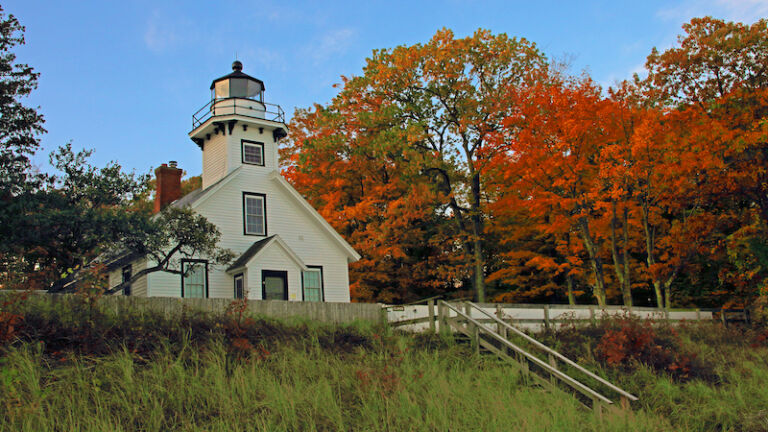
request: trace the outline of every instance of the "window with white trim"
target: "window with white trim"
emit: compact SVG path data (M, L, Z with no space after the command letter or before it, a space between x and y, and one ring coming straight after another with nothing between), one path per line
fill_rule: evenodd
M204 298L208 297L208 287L207 260L182 260L181 264L182 270L182 297L187 298Z
M244 283L244 277L243 272L234 276L234 299L243 299L245 294Z
M322 267L316 266L307 266L309 267L307 271L302 272L303 296L304 301L311 302L319 302L323 301L323 288Z
M267 231L266 228L266 212L265 195L252 193L244 193L243 203L244 209L244 233L247 235L254 235L265 236Z
M246 164L250 164L255 165L264 166L264 144L260 142L242 140L242 162Z

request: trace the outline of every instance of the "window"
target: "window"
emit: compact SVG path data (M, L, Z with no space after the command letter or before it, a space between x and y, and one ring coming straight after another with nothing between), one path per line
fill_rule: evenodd
M132 268L130 265L128 266L123 267L122 272L122 283L127 283L125 282L131 281L130 280L132 276ZM131 294L131 285L129 284L124 286L123 291L123 295L128 296L132 295Z
M206 260L182 260L182 297L187 298L204 298L208 297L208 273Z
M251 164L255 165L264 166L264 144L260 142L249 141L247 140L242 140L242 162L246 164Z
M324 301L322 267L318 266L308 266L309 270L302 272L303 296L304 301L313 302L319 302Z
M244 210L244 233L247 235L267 236L265 195L252 193L244 193L244 200L243 204Z
M244 299L244 277L242 273L241 273L234 276L234 299Z

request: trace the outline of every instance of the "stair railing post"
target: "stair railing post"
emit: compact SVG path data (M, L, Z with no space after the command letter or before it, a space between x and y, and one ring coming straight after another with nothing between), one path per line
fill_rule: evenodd
M500 323L497 323L497 332L502 335L506 337L506 333L507 332L503 331L507 329ZM501 305L497 304L495 308L496 308L496 315L499 320L503 320L502 315L503 317L502 312Z
M428 302L429 327L431 333L434 334L436 333L435 318L435 300L431 298Z
M620 404L622 409L627 410L630 408L630 402L628 398L624 395L621 395L620 398Z
M549 307L548 305L544 305L544 316L545 326L545 330L549 331L550 329L550 314Z
M523 376L524 380L525 383L528 384L530 380L530 374L528 361L526 357L521 354L516 352L516 357L518 361L518 362L521 366L521 372Z
M557 366L555 358L551 353L548 353L548 362L549 364L553 369L557 369ZM554 374L550 373L550 381L553 387L556 385L556 377Z
M444 304L444 301L438 301L438 322L439 326L438 331L442 334L446 334L448 330L448 326L446 320L446 312Z
M595 398L593 400L593 409L595 414L599 421L602 421L602 403L599 399Z

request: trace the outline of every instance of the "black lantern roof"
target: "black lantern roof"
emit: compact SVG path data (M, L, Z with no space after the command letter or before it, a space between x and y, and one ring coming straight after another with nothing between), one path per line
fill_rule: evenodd
M243 66L241 62L236 60L232 65L233 72L227 75L221 77L217 79L213 80L210 89L213 90L217 82L218 82L235 78L247 79L256 82L260 84L262 91L265 89L264 82L261 80L253 77L242 72Z

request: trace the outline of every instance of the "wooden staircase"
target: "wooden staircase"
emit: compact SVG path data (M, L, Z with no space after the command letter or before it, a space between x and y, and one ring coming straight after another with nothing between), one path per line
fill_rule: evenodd
M584 405L601 415L605 408L617 407L616 402L600 392L612 393L618 400L618 407L629 410L631 402L639 400L638 398L598 376L493 314L487 312L474 303L468 302L449 302L437 300L437 318L441 332L455 332L468 338L479 353L482 348L505 360L517 364L521 369L524 379L547 388L564 390L572 394ZM576 379L572 375L579 375L583 381ZM525 349L519 345L526 345Z

